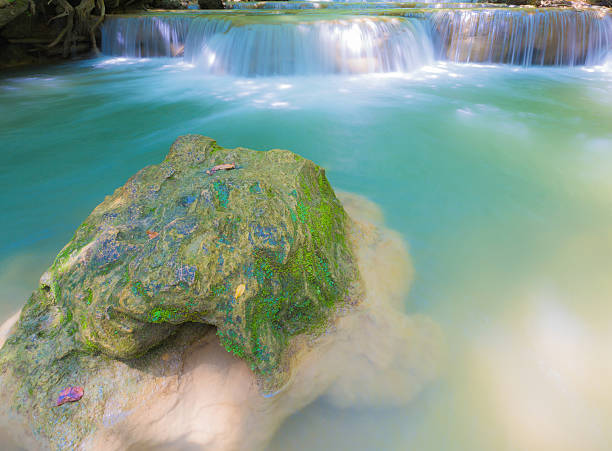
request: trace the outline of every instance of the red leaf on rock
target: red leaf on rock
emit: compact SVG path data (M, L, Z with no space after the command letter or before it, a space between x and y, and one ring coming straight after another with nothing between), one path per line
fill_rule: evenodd
M66 388L61 391L58 398L56 402L56 406L60 406L68 402L75 402L80 400L83 396L84 392L84 388L79 386L71 386Z

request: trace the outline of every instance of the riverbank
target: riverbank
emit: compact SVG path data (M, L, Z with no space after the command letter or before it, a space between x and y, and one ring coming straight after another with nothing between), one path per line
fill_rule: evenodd
M0 0L0 69L21 66L47 64L71 59L92 57L98 54L101 39L100 28L107 14L118 13L127 13L138 14L151 9L182 10L193 8L207 9L214 8L223 8L222 0L200 0L200 6L196 0L82 0L77 5L64 0Z

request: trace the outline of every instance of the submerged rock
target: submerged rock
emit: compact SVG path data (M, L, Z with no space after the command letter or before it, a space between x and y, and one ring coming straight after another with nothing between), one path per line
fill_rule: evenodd
M190 344L213 326L224 348L247 363L265 392L277 390L287 381L291 368L291 357L298 352L297 337L315 336L325 329L339 307L357 301L361 293L360 277L346 233L351 223L319 166L284 149L261 152L245 149L222 149L210 138L194 135L179 137L162 163L139 171L95 209L56 258L23 309L19 321L0 352L1 405L7 416L21 415L31 425L35 440L49 440L56 445L75 446L100 421L100 406L108 401L113 386L141 376L142 371L167 375L176 370L160 357ZM60 421L49 410L61 388L74 385L87 386L88 396L64 413ZM235 169L206 173L211 167L227 163L235 163ZM127 367L116 359L127 359Z

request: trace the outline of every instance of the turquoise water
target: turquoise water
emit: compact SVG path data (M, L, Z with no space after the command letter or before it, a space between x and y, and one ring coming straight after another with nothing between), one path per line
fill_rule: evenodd
M389 227L399 231L409 245L417 277L406 301L407 311L429 315L441 325L448 342L448 365L441 378L404 409L337 409L320 400L288 420L272 442L272 449L601 449L612 440L609 424L612 415L610 297L612 293L612 118L612 67L606 66L531 68L435 62L409 73L244 78L207 75L179 59L102 58L0 74L0 137L4 160L0 170L0 204L3 232L0 236L0 316L3 320L22 305L38 278L89 212L140 167L161 161L176 136L196 132L216 138L223 147L288 148L324 166L333 187L367 196L382 207Z

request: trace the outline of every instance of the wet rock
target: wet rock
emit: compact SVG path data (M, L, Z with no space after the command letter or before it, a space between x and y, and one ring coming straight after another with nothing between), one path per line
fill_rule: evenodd
M101 375L115 370L119 358L149 372L159 363L152 356L164 349L172 353L173 335L192 337L179 342L186 345L198 336L198 331L213 328L225 349L246 362L264 390L276 390L287 381L298 337L316 335L326 327L338 308L360 295L360 279L345 231L351 223L326 178L323 168L284 149L261 152L245 149L222 149L210 138L192 135L179 137L162 163L142 169L102 202L78 228L72 240L61 251L22 310L18 324L0 352L1 403L4 410L22 414L41 436L82 438L95 422L98 399L118 381L116 374ZM76 428L74 418L67 418L63 430L51 420L45 410L54 403L59 391L78 379L89 395L79 403L81 417ZM232 162L236 169L205 174L211 167Z

